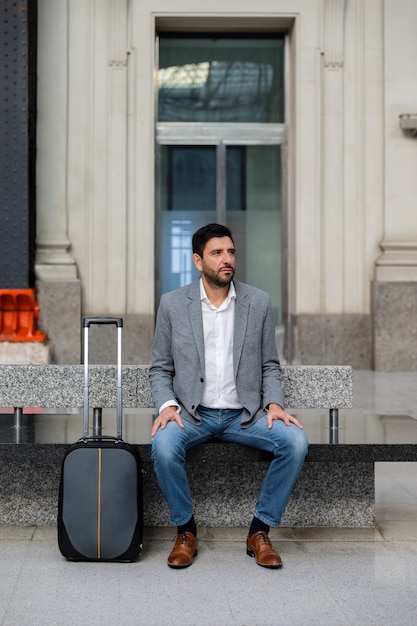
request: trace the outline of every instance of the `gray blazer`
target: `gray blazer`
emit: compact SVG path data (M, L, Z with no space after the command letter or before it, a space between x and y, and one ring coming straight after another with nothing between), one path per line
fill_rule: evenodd
M192 283L162 296L159 306L152 352L152 362L149 373L153 400L157 410L167 401L175 399L181 407L181 415L183 419L196 423L202 422L196 412L201 401L205 374L204 341L199 278ZM235 280L234 284L236 292L233 350L234 373L239 401L243 405L242 426L248 426L264 414L269 403L276 403L284 407L284 398L281 386L281 371L275 341L275 327L269 295L261 290Z

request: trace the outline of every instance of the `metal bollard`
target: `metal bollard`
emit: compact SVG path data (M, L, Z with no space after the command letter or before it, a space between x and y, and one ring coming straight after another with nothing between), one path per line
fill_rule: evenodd
M337 407L329 410L329 419L330 437L329 444L339 444L339 430L338 411Z
M97 407L93 409L93 434L96 438L102 435L102 409L101 407Z

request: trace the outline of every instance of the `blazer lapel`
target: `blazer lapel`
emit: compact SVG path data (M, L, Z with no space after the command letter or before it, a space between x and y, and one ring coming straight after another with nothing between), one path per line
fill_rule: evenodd
M234 337L233 344L233 352L234 374L236 378L247 328L249 305L247 298L247 294L243 292L238 281L235 281L236 298L235 305Z
M188 314L190 323L194 337L201 366L203 372L205 372L204 336L202 316L200 293L200 285L199 280L195 280L190 286L188 293Z

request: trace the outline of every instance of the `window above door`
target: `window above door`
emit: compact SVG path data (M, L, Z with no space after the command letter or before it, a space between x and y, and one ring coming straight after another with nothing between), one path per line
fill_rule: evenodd
M284 122L284 38L280 36L244 36L182 35L160 34L159 40L158 85L158 122L175 122L278 123Z

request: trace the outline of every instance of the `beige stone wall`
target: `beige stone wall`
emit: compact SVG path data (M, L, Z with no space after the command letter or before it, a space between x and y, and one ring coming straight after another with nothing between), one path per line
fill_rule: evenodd
M399 114L417 112L416 43L417 4L406 0L276 0L212 0L209 5L201 0L61 0L39 0L37 266L38 281L81 281L80 309L83 313L131 315L133 335L144 322L144 345L130 356L149 355L154 303L154 121L155 31L159 27L231 29L267 29L288 28L288 161L286 235L288 253L286 301L288 353L293 360L327 361L326 350L317 348L317 336L325 338L329 319L338 342L336 353L347 359L346 337L361 334L368 354L360 361L367 368L374 362L372 329L376 303L372 298L372 281L417 281L417 216L414 206L417 195L417 140L399 129Z

